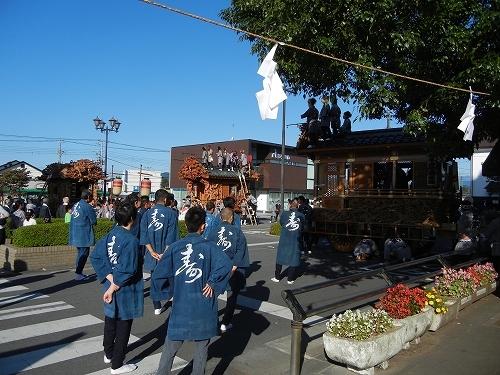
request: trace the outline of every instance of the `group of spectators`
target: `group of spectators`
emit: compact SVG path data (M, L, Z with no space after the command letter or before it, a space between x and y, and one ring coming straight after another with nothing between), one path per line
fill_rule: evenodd
M235 150L230 151L225 148L217 147L217 150L214 155L214 151L209 144L207 147L202 146L201 162L204 167L211 170L215 168L219 169L220 171L225 170L231 171L238 170L247 175L252 168L252 155L247 155L242 148L239 153Z
M315 146L317 142L326 140L337 134L351 133L351 120L352 114L348 111L344 112L343 117L343 123L341 126L341 111L337 103L337 98L334 96L329 97L325 94L321 100L323 105L320 112L315 106L316 102L317 102L315 98L309 98L307 102L308 104L308 108L301 116L302 119L306 118L306 123L301 126L302 133L308 136L310 145ZM332 101L330 106L329 99Z

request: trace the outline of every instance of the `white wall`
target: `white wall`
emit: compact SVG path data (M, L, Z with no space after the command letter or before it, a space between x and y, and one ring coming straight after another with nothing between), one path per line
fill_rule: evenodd
M489 154L490 150L476 150L472 156L471 163L470 162L471 170L471 195L474 197L488 197L485 187L488 183L486 177L482 176L482 165Z

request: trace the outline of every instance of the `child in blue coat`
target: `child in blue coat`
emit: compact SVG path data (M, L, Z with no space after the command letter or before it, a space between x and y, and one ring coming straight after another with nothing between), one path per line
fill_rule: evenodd
M192 374L198 375L204 374L207 360L208 346L211 338L217 334L218 316L218 305L217 296L225 291L229 279L233 264L227 255L218 248L214 242L206 240L201 236L205 226L205 211L200 207L192 207L186 212L185 223L189 233L185 238L170 245L159 261L151 279L151 299L156 300L173 299L165 341L158 369L157 375L169 375L175 355L185 340L195 341L195 351Z
M111 363L111 374L120 374L134 371L137 367L136 365L123 363L131 330L133 319L143 316L144 298L141 261L139 251L139 240L129 231L136 217L137 211L131 203L125 202L118 206L115 212L115 218L117 225L104 237L98 241L90 257L91 262L99 280L103 285L103 295L105 318L103 346L104 346L104 363Z

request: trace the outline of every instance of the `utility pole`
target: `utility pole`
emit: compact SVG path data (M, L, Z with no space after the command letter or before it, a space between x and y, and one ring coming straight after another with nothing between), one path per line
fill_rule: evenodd
M61 156L66 153L62 149L62 143L65 141L61 140L59 142L59 148L57 152L58 156L58 163L61 164Z

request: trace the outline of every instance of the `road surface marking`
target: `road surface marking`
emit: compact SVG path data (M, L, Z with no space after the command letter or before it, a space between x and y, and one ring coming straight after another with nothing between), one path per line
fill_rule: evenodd
M73 306L66 303L62 301L57 301L59 302L54 302L32 306L16 308L5 310L0 310L0 320L4 320L9 319L21 317L50 312L53 312L66 309L74 308Z

